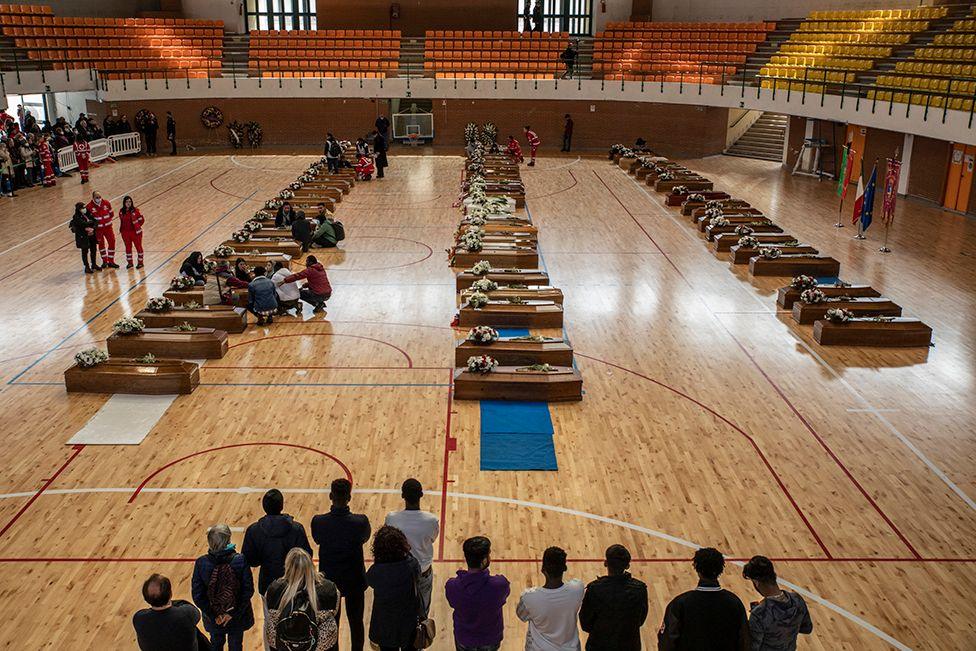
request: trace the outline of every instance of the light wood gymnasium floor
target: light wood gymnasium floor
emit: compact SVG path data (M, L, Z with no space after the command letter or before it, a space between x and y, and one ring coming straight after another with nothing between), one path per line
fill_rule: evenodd
M124 160L95 170L93 186L117 205L130 192L147 218L147 268L85 276L65 221L83 193L77 177L0 202L0 494L0 647L35 649L133 649L130 615L142 605L138 587L155 570L172 577L177 597L187 598L192 560L205 550L205 527L219 521L242 528L261 515L260 495L268 486L286 489L286 510L304 522L327 508L327 485L348 471L360 492L353 503L377 524L399 504L397 486L414 475L429 489L424 505L442 519L443 537L436 551L437 586L459 567L461 540L482 533L493 538L493 569L512 579L504 649L521 649L525 629L513 612L520 590L541 581L536 560L547 545L562 545L571 556L569 577L596 578L605 546L620 541L638 558L632 572L649 584L651 607L644 635L649 647L669 597L696 584L689 560L694 545L713 545L736 560L760 553L773 557L783 578L806 591L816 628L802 649L976 649L976 410L972 398L976 382L976 222L902 199L888 256L879 255L880 222L858 243L850 226L837 230L833 187L787 176L777 165L722 157L687 162L809 243L838 258L846 281L869 283L934 327L936 346L928 350L826 349L775 307L775 291L784 279L756 281L713 255L686 221L605 160L545 159L523 175L546 266L566 297L566 330L575 347L586 393L583 403L552 407L559 472L479 472L478 405L450 400L455 284L443 254L459 217L454 208L461 159L447 156L393 157L388 180L357 185L337 211L349 234L342 250L324 256L336 289L327 314L290 318L232 337L230 354L203 366L199 390L175 401L140 446L67 446L67 441L106 403L106 395L65 395L61 374L79 349L104 340L113 322L162 292L190 250L210 250L304 168L310 156L213 156ZM434 648L450 649L450 611L439 587L432 607L442 635ZM747 602L755 596L732 564L723 581ZM259 649L257 628L248 636L247 649Z

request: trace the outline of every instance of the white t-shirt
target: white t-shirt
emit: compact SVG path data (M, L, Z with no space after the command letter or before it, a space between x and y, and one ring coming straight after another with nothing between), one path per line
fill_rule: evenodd
M579 651L581 647L578 629L578 615L584 595L585 585L578 579L572 579L557 589L547 589L543 587L530 588L523 592L517 606L517 617L529 624L525 646L525 651Z
M300 298L300 292L297 283L283 283L284 279L292 273L289 269L283 267L274 273L271 279L275 284L277 293L279 300L288 301L296 300Z
M411 546L411 553L418 560L422 572L426 572L433 562L433 545L439 534L439 525L437 517L430 513L420 510L402 510L389 513L386 517L385 524L402 530Z

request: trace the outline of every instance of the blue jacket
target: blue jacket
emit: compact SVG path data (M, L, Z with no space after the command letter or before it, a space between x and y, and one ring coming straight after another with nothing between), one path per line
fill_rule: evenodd
M252 573L244 556L230 549L215 553L209 553L196 560L192 577L191 588L193 600L201 612L205 630L209 632L234 632L248 630L255 624L251 603L251 598L254 592ZM229 562L240 582L239 604L234 608L231 621L222 627L216 625L208 596L209 581L215 567L219 564Z
M249 298L248 305L250 309L260 312L267 312L276 310L278 306L276 286L268 277L260 276L250 282L248 286L248 294Z

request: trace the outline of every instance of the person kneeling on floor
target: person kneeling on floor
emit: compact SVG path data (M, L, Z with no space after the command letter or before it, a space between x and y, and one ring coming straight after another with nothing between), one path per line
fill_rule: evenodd
M300 291L298 287L295 283L286 282L286 278L290 275L290 270L286 268L282 262L279 261L274 263L274 273L271 278L276 287L278 303L277 315L285 315L289 309L295 309L296 316L300 316L302 312L302 308L300 304Z
M343 224L327 215L320 215L321 220L313 236L312 240L314 245L321 248L332 248L336 246L338 242L344 239L345 236Z
M306 279L306 284L300 291L300 298L313 306L313 312L320 312L325 309L327 300L331 299L332 288L323 265L317 261L315 256L309 255L306 259L306 268L301 272L287 276L284 280L285 283L291 283L302 279Z
M255 276L248 286L248 308L258 319L257 324L273 323L273 317L278 308L277 292L274 282L266 276L264 267L259 266L254 269Z

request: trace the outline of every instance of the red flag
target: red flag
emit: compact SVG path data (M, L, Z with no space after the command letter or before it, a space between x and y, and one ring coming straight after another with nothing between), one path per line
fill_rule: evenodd
M893 223L895 207L897 196L897 190L900 173L901 162L894 159L887 159L887 168L884 195L883 196L882 219L883 223L888 227Z
M863 177L859 177L857 188L856 197L853 209L852 224L857 224L861 217L862 209L864 202L864 196L865 190L864 188Z

